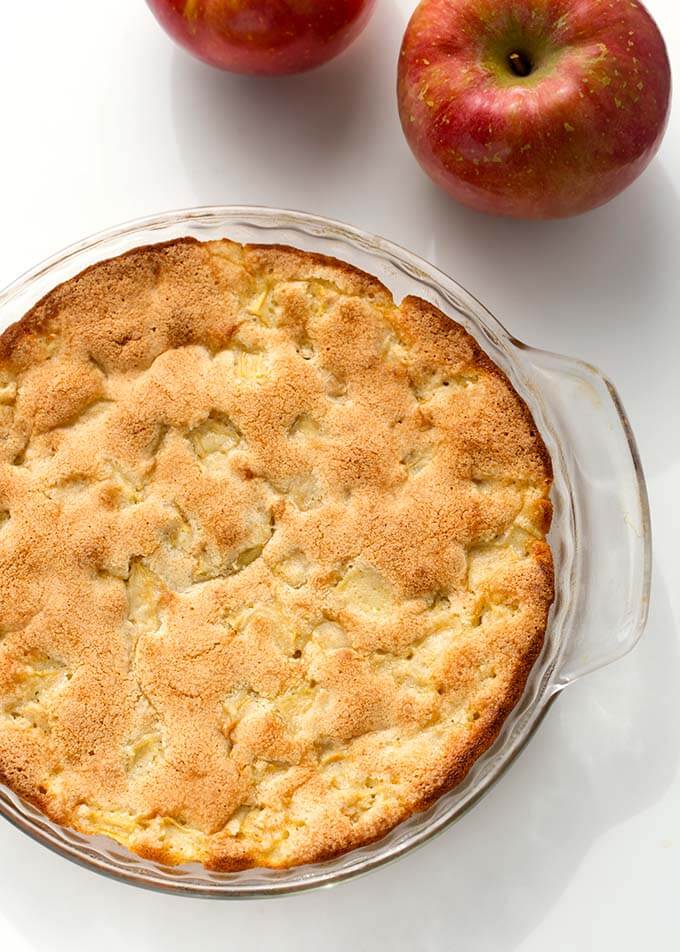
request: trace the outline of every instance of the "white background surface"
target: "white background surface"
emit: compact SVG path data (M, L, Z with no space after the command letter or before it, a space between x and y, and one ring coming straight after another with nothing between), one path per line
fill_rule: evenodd
M679 949L678 887L680 883L680 692L678 551L680 474L680 123L676 112L660 155L640 181L607 207L569 222L528 224L489 219L461 209L429 185L402 140L395 109L394 74L399 42L415 0L383 0L368 30L347 54L315 74L283 80L252 80L213 72L174 48L139 0L7 3L2 4L0 207L2 211L0 286L67 243L120 221L175 207L217 203L252 203L297 208L339 218L397 241L439 265L472 291L521 339L600 364L619 387L638 437L649 483L655 530L654 590L650 622L642 643L628 658L566 690L517 764L474 811L434 842L386 869L332 890L276 901L228 904L158 896L105 880L47 852L3 822L0 826L0 948L2 952L222 950L448 950L544 952L548 949L663 951ZM675 69L680 76L680 11L676 0L648 0L667 40Z

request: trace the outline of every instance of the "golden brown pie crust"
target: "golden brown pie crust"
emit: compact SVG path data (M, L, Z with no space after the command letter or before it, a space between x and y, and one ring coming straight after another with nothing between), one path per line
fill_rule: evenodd
M199 861L209 868L282 867L320 860L374 840L455 785L499 733L542 646L553 588L552 558L545 537L551 519L549 458L524 402L465 330L418 297L396 304L380 281L340 261L287 248L184 239L133 251L89 269L53 291L0 338L0 778L60 824L111 837L138 853L169 863Z

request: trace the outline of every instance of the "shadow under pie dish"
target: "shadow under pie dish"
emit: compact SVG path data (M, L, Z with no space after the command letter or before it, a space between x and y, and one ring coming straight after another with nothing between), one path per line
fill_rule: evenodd
M545 538L550 522L551 461L524 400L466 330L419 297L396 304L381 281L339 260L283 246L183 239L139 248L94 265L51 292L2 336L0 585L3 593L0 645L0 773L6 784L56 822L87 834L104 834L144 857L170 864L199 862L209 869L283 868L322 861L374 841L456 785L495 738L520 695L542 646L553 592L552 558Z

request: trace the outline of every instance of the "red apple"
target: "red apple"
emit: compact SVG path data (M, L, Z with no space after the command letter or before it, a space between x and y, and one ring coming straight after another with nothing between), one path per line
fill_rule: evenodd
M398 93L401 122L408 142L425 171L457 200L480 211L524 218L549 218L577 214L609 201L641 174L659 147L666 125L670 101L670 68L664 41L653 19L637 0L423 0L413 15L404 37L399 64Z
M365 27L376 0L146 0L160 23L175 40L196 56L214 66L240 73L272 75L299 72L321 65L345 49Z

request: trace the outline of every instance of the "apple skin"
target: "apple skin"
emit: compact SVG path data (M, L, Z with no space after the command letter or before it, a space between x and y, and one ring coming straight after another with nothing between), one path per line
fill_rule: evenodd
M171 37L193 54L211 65L237 73L275 75L301 72L318 66L333 58L348 46L365 27L377 0L147 0L148 6Z
M398 74L398 95L401 123L409 145L426 172L459 202L483 212L522 218L557 218L581 213L609 201L638 177L657 151L667 124L671 89L670 67L664 41L650 13L636 0L423 0L411 18L402 45ZM507 56L518 52L533 69L527 76L517 75Z

